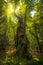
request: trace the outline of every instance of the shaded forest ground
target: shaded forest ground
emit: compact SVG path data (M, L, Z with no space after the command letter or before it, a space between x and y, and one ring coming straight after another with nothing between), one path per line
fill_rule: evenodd
M21 58L16 57L15 59L14 54L16 50L15 48L11 48L13 49L9 49L3 57L1 57L0 61L0 65L43 65L43 52L42 55L38 49L38 51L36 50L31 50L31 53L33 58L30 60L28 60Z

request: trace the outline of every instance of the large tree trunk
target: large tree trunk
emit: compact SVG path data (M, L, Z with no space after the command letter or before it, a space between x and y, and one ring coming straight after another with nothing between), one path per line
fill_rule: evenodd
M29 52L29 41L25 33L26 27L26 11L25 14L24 21L22 20L24 19L19 17L15 14L18 19L18 24L17 31L15 37L15 44L16 50L17 50L15 55L20 57L28 59L28 60L32 58L32 57Z

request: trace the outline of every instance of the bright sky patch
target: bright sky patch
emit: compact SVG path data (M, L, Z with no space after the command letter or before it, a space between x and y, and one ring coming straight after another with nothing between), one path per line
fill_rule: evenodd
M31 13L31 17L35 17L34 16L36 12L34 9L33 11L31 11L30 15Z

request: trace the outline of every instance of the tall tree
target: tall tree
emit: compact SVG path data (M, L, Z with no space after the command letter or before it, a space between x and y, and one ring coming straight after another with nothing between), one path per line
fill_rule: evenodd
M28 48L29 50L29 41L27 37L25 32L26 28L26 21L27 11L27 7L29 6L26 6L25 13L24 12L24 17L22 16L23 17L17 16L15 13L15 15L18 19L18 26L15 38L15 45L17 49L16 54L14 55L20 56L29 60L30 59L33 57L30 55Z
M6 18L4 14L4 1L2 0L0 2L0 57L3 57L4 53L5 54L8 42L8 39L6 35L7 24L5 23L7 22L6 19Z

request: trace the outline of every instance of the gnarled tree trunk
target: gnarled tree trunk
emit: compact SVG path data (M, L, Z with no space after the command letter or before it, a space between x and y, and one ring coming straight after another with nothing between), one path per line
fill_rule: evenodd
M15 15L18 19L18 24L17 31L15 37L15 44L16 50L17 50L15 55L29 60L30 59L32 58L31 54L29 52L29 41L27 37L25 32L26 28L26 11L25 14L24 20L23 22L23 18L20 17L15 14Z

